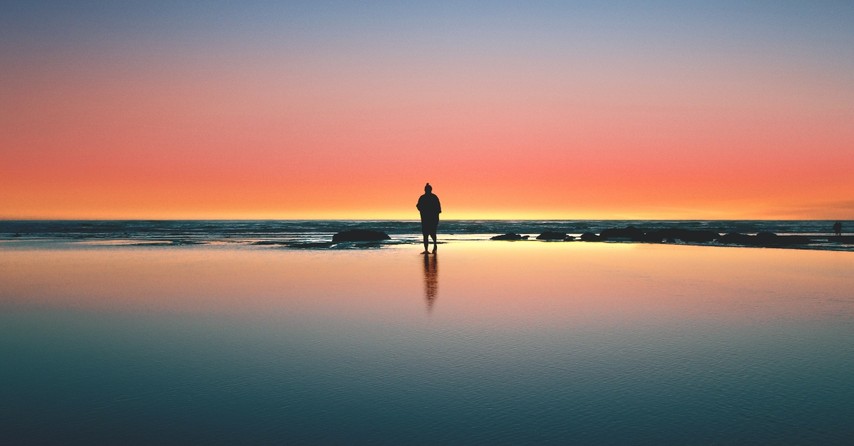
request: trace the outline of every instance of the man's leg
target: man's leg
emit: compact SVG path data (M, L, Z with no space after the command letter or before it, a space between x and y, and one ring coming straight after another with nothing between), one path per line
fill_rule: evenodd
M428 236L427 234L423 234L423 241L424 249L424 253L427 253L428 251L429 242L428 241Z

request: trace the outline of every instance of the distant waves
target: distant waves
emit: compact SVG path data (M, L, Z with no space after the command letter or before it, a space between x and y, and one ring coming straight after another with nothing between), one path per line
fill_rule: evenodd
M390 240L369 246L421 243L420 225L419 221L381 220L209 220L36 220L20 221L0 221L0 240L6 244L17 241L58 241L97 246L138 246L229 245L315 249L361 247L357 245L333 243L334 234L346 230L364 229L383 232L390 235ZM439 228L440 240L446 242L487 240L497 235L513 233L528 237L534 243L537 236L546 233L567 234L566 240L593 240L591 234L612 242L668 242L704 244L686 237L673 237L672 234L717 234L721 236L704 241L719 244L751 246L780 246L854 251L852 236L832 237L833 221L819 220L486 220L448 220L441 222ZM606 237L616 230L624 231L632 227L637 237ZM854 227L854 222L842 222L844 233Z

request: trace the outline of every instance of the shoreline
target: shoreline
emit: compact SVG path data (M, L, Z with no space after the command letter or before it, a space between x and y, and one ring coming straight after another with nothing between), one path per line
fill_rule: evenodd
M53 249L68 250L157 249L231 249L305 251L328 252L357 250L368 251L421 247L421 240L393 238L389 240L380 242L337 242L248 241L214 242L204 242L180 240L91 239L85 240L73 240L61 238L36 238L0 239L0 250L48 250ZM745 244L712 242L708 243L698 243L677 241L671 242L659 242L620 240L583 241L578 239L569 241L557 240L538 240L532 237L519 240L489 240L489 234L484 234L479 238L468 237L462 238L442 239L440 233L439 246L451 246L462 244L505 245L519 245L533 246L538 244L552 246L562 244L569 246L591 245L620 245L661 246L713 248L790 250L803 251L854 252L854 244L848 243L820 242L816 241L811 244Z
M416 245L422 243L419 222L396 220L247 220L243 221L223 220L130 220L124 221L102 220L77 221L63 220L18 220L0 222L0 249L16 247L59 245L94 248L123 246L129 247L224 246L256 248L325 250L382 248L399 245ZM833 222L824 220L568 220L442 220L439 229L440 241L452 244L460 241L495 242L501 241L561 243L630 243L779 248L841 251L854 251L854 235L847 233L838 237L830 232ZM854 222L842 221L843 229L854 227Z

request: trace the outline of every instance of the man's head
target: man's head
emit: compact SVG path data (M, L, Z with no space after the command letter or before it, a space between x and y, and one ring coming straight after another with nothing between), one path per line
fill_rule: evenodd
M432 186L428 183L427 183L424 188L425 192L427 193L431 193L432 191Z

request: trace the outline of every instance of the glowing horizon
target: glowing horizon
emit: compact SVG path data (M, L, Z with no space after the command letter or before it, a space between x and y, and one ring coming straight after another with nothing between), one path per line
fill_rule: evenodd
M542 5L381 2L367 4L291 2L209 6L170 5L98 5L50 1L16 6L0 17L0 104L0 218L91 219L255 219L417 219L414 203L428 180L442 200L447 219L854 219L854 53L854 9L846 5L772 5L738 2L703 5L664 2L654 5Z

